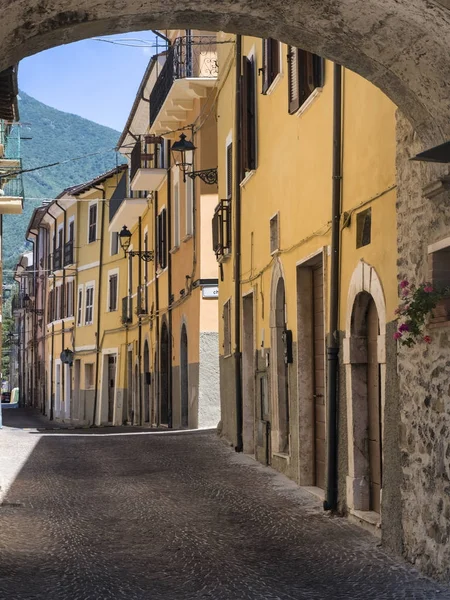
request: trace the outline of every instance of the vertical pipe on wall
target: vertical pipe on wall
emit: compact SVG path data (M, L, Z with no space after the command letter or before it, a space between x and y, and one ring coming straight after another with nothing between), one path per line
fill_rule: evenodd
M102 277L103 265L103 249L104 245L103 240L105 213L106 195L104 186L98 187L93 186L94 188L102 193L101 203L102 207L101 214L100 237L99 263L98 286L97 302L93 304L97 306L97 315L96 338L96 355L95 378L94 403L93 416L93 421L92 426L95 426L96 422L98 402L98 385L100 362L100 354L101 350L100 345L101 306Z
M170 253L172 237L171 235L172 227L172 181L171 160L170 143L169 141L168 147L167 196L167 247L166 251L168 256L167 260L168 270L168 318L169 340L169 346L168 383L168 427L171 428L173 423L172 406L172 340L173 338L172 327L172 254Z
M142 389L141 373L142 371L142 333L141 310L141 306L138 306L138 383L137 381L138 389L138 396L140 416L140 424L144 425L144 413ZM142 279L142 259L138 255L138 284L140 291L138 298L142 304L142 289L141 285ZM138 219L138 248L139 252L142 252L142 227L141 216Z
M328 405L327 418L327 474L326 497L324 504L324 510L334 510L337 506L337 433L338 399L339 322L340 258L340 228L341 206L342 176L342 67L334 63L333 121L332 192L331 258L330 263L330 297L329 330L327 348L327 401Z
M160 323L159 316L159 279L157 274L159 257L158 244L154 249L154 269L155 291L155 313L156 317L155 332L156 372L154 375L154 381L158 380L158 384L153 391L154 400L155 422L156 426L160 424L160 371L160 358L159 335L159 327ZM153 239L159 242L158 231L158 192L154 191L154 234Z
M241 287L240 283L241 273L241 190L240 185L241 163L241 81L242 43L242 36L236 35L236 59L235 68L236 72L235 83L235 138L238 142L234 144L235 151L234 156L234 194L235 234L234 245L235 249L234 256L234 329L235 345L234 358L236 406L236 452L243 452L243 412L242 387L240 339L241 335L240 318L240 301Z
M64 262L64 256L66 240L67 220L67 214L66 209L61 206L56 199L55 203L63 212L64 217L63 228L63 234L62 247L60 248L61 256L61 264L63 273L62 277L61 302L61 346L63 352L65 349L65 335L64 314L66 307L66 281L65 283L66 276ZM65 368L61 367L61 377L62 381L60 394L64 394L65 412L67 415L67 407L66 405L67 399L65 395L66 388L65 383ZM70 403L70 396L69 401Z

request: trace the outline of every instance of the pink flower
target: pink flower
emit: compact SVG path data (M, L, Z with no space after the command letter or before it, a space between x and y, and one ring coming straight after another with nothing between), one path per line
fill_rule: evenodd
M432 286L429 284L428 284L423 288L424 292L428 293L432 293L434 291Z
M400 332L402 332L409 331L410 328L408 324L406 323L402 323L404 324L401 324L398 330Z
M430 344L432 340L433 339L429 336L427 335L423 337L423 341L428 344Z
M400 288L403 289L408 287L409 286L409 282L406 280L402 280L400 283Z
M402 294L404 297L408 296L409 292L408 289L405 288L402 290Z
M393 336L394 340L398 340L402 337L402 333L400 331L396 331L398 332L395 332Z

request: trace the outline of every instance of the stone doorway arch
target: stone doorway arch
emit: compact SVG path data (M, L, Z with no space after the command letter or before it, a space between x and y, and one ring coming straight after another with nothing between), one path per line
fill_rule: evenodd
M44 5L36 0L26 3L8 0L0 0L2 19L2 34L0 42L0 70L8 68L23 58L52 47L95 36L149 29L172 29L189 28L211 31L219 31L274 38L316 53L349 68L375 84L403 111L426 146L443 141L450 135L449 108L450 59L448 52L448 40L450 36L450 13L448 0L338 0L297 0L287 3L283 0L267 0L258 4L251 0L211 2L199 2L195 0L133 0L112 3L105 0L86 0L81 4L73 0L62 0Z
M151 403L150 386L150 357L149 344L147 339L144 345L144 384L143 388L144 396L143 403L144 401L144 420L146 423L150 423L151 410L150 407Z
M373 267L361 261L354 272L350 284L347 302L346 329L344 341L343 356L346 373L348 447L347 506L352 510L381 512L382 469L383 457L383 421L385 397L386 365L386 310L383 290L377 274Z
M181 425L184 429L189 427L189 378L188 371L189 367L188 362L188 339L186 325L184 322L181 329L180 344L180 384L181 388L180 392L181 400Z
M170 384L169 379L171 375L170 372L170 340L168 328L166 322L163 322L161 330L161 340L160 344L161 348L160 353L160 385L159 389L160 403L160 423L166 425L170 426L171 417L170 413L171 409L170 392Z
M286 302L285 283L280 263L277 262L272 275L270 320L272 356L271 360L272 396L272 446L276 452L288 455L290 448L290 437L288 373L288 367L285 361L284 351L285 346L283 333L286 329Z

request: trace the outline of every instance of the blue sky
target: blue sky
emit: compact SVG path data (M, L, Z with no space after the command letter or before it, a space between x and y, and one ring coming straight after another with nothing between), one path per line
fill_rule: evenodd
M42 102L60 110L76 114L101 124L121 131L124 126L141 80L149 60L155 49L151 47L132 47L90 40L78 42L53 48L25 59L19 65L19 88ZM102 38L115 41L124 40L129 44L136 43L131 40L148 40L150 44L155 44L155 35L148 31L110 36Z

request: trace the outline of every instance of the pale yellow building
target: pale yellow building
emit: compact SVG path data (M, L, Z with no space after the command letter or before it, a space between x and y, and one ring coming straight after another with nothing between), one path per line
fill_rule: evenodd
M325 506L351 512L373 524L380 523L380 515L395 514L397 498L394 489L397 454L385 452L395 441L395 428L386 418L388 407L395 399L395 364L386 364L386 355L396 349L392 339L397 301L396 261L397 257L395 171L395 106L374 86L353 73L309 53L271 40L243 37L219 47L219 64L233 63L231 70L221 70L217 108L218 132L219 198L214 224L214 244L224 281L219 281L220 349L222 435L238 448L281 471L325 500ZM386 516L386 532L392 526ZM222 33L220 40L228 40L230 36Z

